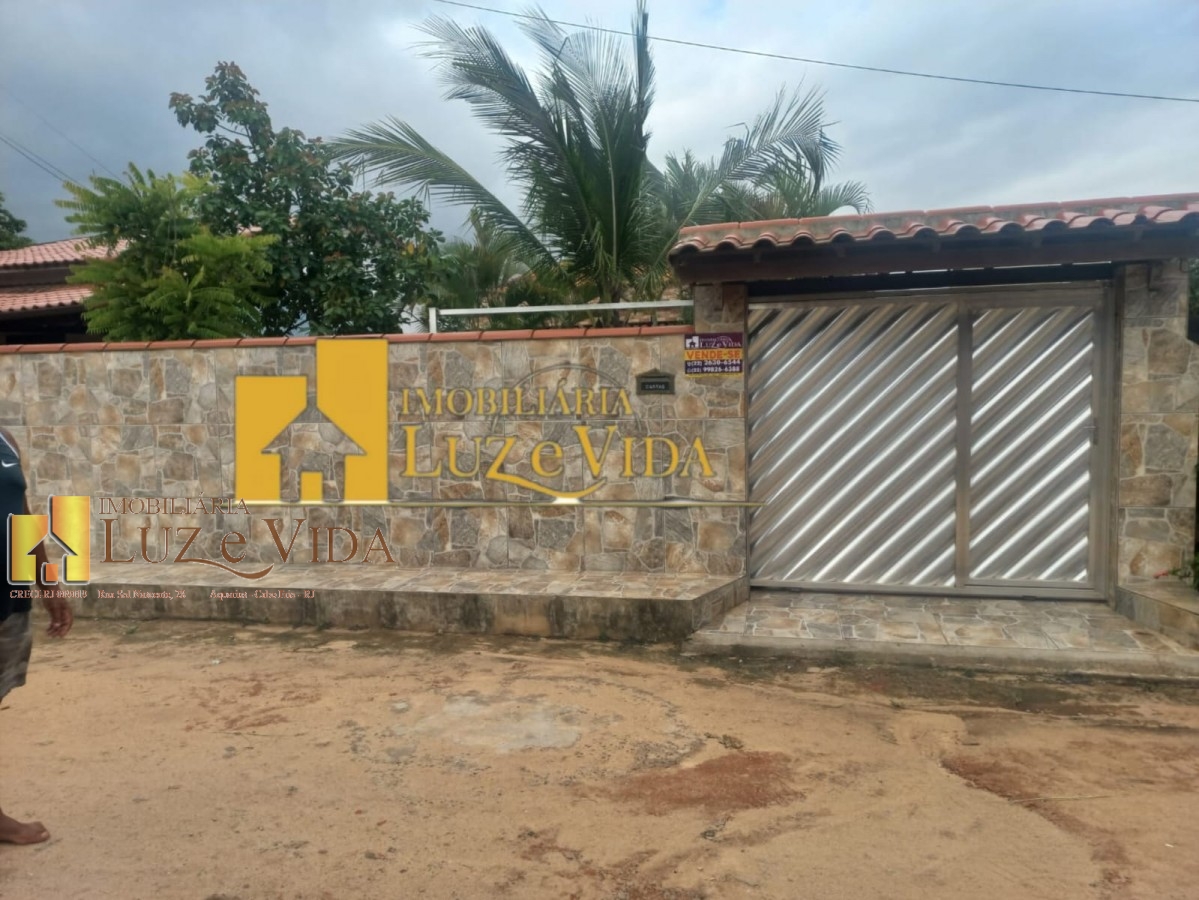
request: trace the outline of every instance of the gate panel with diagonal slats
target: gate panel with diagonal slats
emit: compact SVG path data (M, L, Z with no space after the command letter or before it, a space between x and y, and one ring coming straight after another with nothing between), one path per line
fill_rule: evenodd
M1058 292L1039 301L1034 297L902 299L864 304L751 306L749 324L750 498L764 502L750 517L750 575L756 582L806 586L917 587L977 591L1034 589L1046 596L1094 587L1096 441L1100 438L1096 383L1101 293Z
M979 581L1086 582L1089 574L1089 531L1091 496L1091 460L1095 421L1092 407L1095 316L1090 308L1018 308L987 310L973 317L971 452L970 459L970 579Z
M770 499L751 519L751 577L773 581L935 585L952 584L954 573L955 382L957 359L957 314L953 305L908 303L861 307L752 310L750 322L750 496Z

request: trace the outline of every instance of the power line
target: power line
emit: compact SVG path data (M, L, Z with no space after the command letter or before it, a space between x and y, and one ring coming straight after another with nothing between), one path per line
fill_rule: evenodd
M31 162L36 166L57 180L61 180L59 175L33 157L27 154L9 142L0 135L0 143L4 143Z
M49 161L3 134L0 134L0 141L7 145L38 167L58 180L70 182L77 181Z
M57 176L69 181L76 181L62 169L41 154L22 144L12 137L0 134L0 139L29 159L51 170Z
M120 178L120 176L87 150L38 112L36 108L24 101L5 85L0 85L10 97L35 115L40 121L67 141L82 153L115 178Z
M954 82L1030 90L1134 99L1192 103L1199 103L1199 98L1193 98L1063 87L955 76L829 61L673 38L650 36L649 39L657 42L779 60L846 69ZM631 32L580 23L551 19L536 15L520 13L453 0L434 0L439 3L516 18L548 22L558 25L629 37Z

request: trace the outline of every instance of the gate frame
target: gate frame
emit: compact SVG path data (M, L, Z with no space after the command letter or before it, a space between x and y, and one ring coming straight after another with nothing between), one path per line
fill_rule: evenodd
M745 324L752 309L787 309L806 306L841 308L868 306L872 303L902 303L905 298L956 306L957 332L955 460L955 529L954 586L938 586L767 580L750 578L750 586L826 593L946 596L966 598L1010 598L1066 601L1107 599L1114 583L1111 548L1115 545L1113 523L1115 468L1119 401L1116 386L1119 305L1112 279L980 284L967 287L919 287L863 292L838 292L747 297ZM1090 474L1093 481L1088 522L1090 583L1076 588L1060 582L1048 588L1041 582L1001 581L973 581L968 578L971 453L961 451L970 444L973 344L969 315L972 310L1012 308L1090 307L1096 315L1091 393L1096 433ZM746 335L746 427L747 447L753 411L747 383L755 361ZM752 569L753 547L747 527L746 568ZM747 451L747 491L751 462ZM1087 294L1084 302L1070 294ZM1038 302L1028 300L1039 292Z

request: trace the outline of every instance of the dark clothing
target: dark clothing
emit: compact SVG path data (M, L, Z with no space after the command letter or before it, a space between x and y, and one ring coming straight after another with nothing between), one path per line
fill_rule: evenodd
M15 599L11 596L15 589L28 595L29 585L13 587L7 580L10 548L9 533L10 527L9 516L25 513L26 492L27 486L16 448L0 433L0 520L3 524L4 543L3 548L5 559L0 569L0 623L14 613L30 612L32 604L28 596Z
M0 701L12 690L25 684L32 643L32 629L30 621L30 612L13 614L0 623Z

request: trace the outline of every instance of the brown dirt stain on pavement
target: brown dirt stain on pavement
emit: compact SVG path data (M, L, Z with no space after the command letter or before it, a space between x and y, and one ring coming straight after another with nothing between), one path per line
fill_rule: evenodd
M795 799L799 794L791 786L790 759L785 754L760 751L728 754L702 762L692 767L682 767L666 771L653 771L629 777L609 793L613 799L639 805L652 815L661 815L672 810L694 807L702 809L709 814L730 813L742 810L761 808Z

